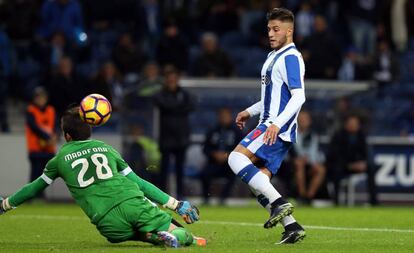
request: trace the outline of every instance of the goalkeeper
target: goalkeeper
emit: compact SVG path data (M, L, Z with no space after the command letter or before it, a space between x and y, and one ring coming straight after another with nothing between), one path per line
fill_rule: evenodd
M199 220L198 209L187 201L179 201L168 195L150 183L137 176L130 168L115 149L101 141L89 139L91 134L91 127L81 120L78 113L78 106L66 111L61 119L62 132L67 143L63 145L58 153L47 164L42 175L6 199L0 198L0 215L16 207L41 192L57 178L61 177L65 182L72 196L101 234L111 243L115 243L133 240L149 242L155 244L163 244L169 247L187 246L193 244L205 244L205 239L195 237L172 218L171 214L160 209L153 202L157 203L178 213L189 224Z

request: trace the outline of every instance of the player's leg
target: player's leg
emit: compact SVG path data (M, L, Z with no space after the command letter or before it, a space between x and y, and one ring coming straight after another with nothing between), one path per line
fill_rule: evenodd
M282 197L277 190L273 186L270 182L269 177L257 168L253 163L258 160L256 156L253 153L243 146L239 144L230 154L228 160L229 165L233 172L244 182L250 186L255 191L260 193L266 197L270 202L273 202Z
M206 246L207 242L205 238L199 237L194 235L188 230L176 221L177 220L172 219L167 232L164 228L160 228L162 231L156 231L145 233L137 233L138 240L143 241L149 242L156 245L160 244L164 244L170 247L190 246L191 245L202 246Z
M256 192L260 193L271 203L272 211L270 218L265 224L265 228L269 228L274 226L285 216L289 215L293 210L293 205L284 200L271 183L270 180L271 175L276 173L284 157L291 146L291 143L285 142L279 138L274 145L266 145L263 141L263 136L267 126L263 125L260 125L246 136L229 156L228 162L234 173L238 176ZM260 170L253 164L260 159L265 162L270 171L264 170Z
M123 203L111 209L96 225L97 230L99 231L101 235L105 237L109 242L114 243L118 243L130 240L135 236L134 230L130 223L125 219L121 206Z
M154 222L150 223L144 213L157 214L155 210L160 208L151 205L148 201L144 201L144 197L127 200L110 210L99 222L96 226L99 232L111 243L118 243L131 240L148 242L158 245L165 245L169 247L179 247L179 240L173 235L168 233L169 226L171 221L171 215L167 214L155 215ZM161 231L167 232L158 234ZM143 220L141 217L142 216L146 217ZM159 230L154 229L159 227Z
M264 227L266 228L270 228L274 226L280 221L282 221L285 217L290 215L293 211L293 205L285 200L286 199L280 198L278 199L272 203L263 195L259 195L260 198L262 203L269 207L265 208L269 210L270 214L270 216L269 220L265 223ZM272 177L272 172L270 172L270 170L265 167L261 167L260 169L265 175L269 177L269 182Z
M279 243L281 244L290 243L295 243L300 241L306 236L305 231L301 225L297 222L293 216L294 215L288 215L281 219L281 222L285 230L282 234L282 238L281 238ZM252 191L256 196L259 203L261 205L270 213L272 212L271 204L270 204L268 199L264 196L263 195L252 190Z
M192 245L202 246L206 246L207 244L207 240L204 238L197 236L196 236L193 234L192 233L193 239ZM178 221L173 218L171 221L171 224L175 225L178 228L184 228L184 226L178 222Z
M272 173L267 170L261 170L255 166L252 162L258 159L246 148L240 145L239 144L229 157L229 164L230 166L237 176L241 178L243 182L247 183L253 191L259 193L268 200L271 205L272 211L270 217L263 227L270 228L276 225L284 217L291 214L293 211L293 205L283 199L279 193L270 182L270 176Z
M135 201L125 208L125 212L130 222L133 226L142 236L138 236L141 240L144 233L146 241L155 244L163 244L170 247L188 246L193 244L200 245L197 241L198 237L194 238L190 231L189 231L176 221L173 220L170 214L160 209L154 204L146 198L136 198Z
M264 163L263 169L261 168L263 173L268 176L269 182L273 175L275 175L279 169L285 157L292 145L292 143L283 141L282 139L278 138L275 144L270 146L268 145L263 145L258 149L256 151L256 155L261 158ZM271 212L269 218L264 225L265 228L270 228L274 226L279 222L286 216L290 215L293 211L294 206L283 198L279 198L273 202L269 200Z

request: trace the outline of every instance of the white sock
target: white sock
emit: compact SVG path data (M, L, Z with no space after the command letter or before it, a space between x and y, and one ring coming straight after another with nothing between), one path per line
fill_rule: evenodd
M252 188L250 186L250 189L257 198L258 201L260 205L266 209L270 214L271 211L271 205L268 199L263 195L262 195L256 191Z
M260 171L257 167L253 165L250 159L242 153L232 151L229 156L228 161L230 167L237 176L238 176L254 190L254 191L262 194L272 203L281 196L271 183L269 177Z
M291 215L284 217L281 221L282 224L285 228L288 224L289 225L296 222L295 218Z
M269 201L269 203L273 203L276 199L281 198L280 194L274 187L271 183L269 177L260 171L250 180L249 185L257 191L264 195Z

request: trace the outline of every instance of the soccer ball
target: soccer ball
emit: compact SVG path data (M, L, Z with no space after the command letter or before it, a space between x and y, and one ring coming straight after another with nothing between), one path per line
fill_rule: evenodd
M94 126L101 126L107 122L111 115L112 109L111 105L107 98L99 94L91 94L82 99L80 104L79 111L80 116L83 121L88 124Z

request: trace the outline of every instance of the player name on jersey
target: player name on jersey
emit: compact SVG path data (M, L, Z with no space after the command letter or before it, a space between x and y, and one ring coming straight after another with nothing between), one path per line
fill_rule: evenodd
M108 149L105 147L93 147L95 148L90 148L82 150L65 155L65 158L64 156L65 161L69 161L76 158L89 154L92 152L94 153L101 152L108 152Z

